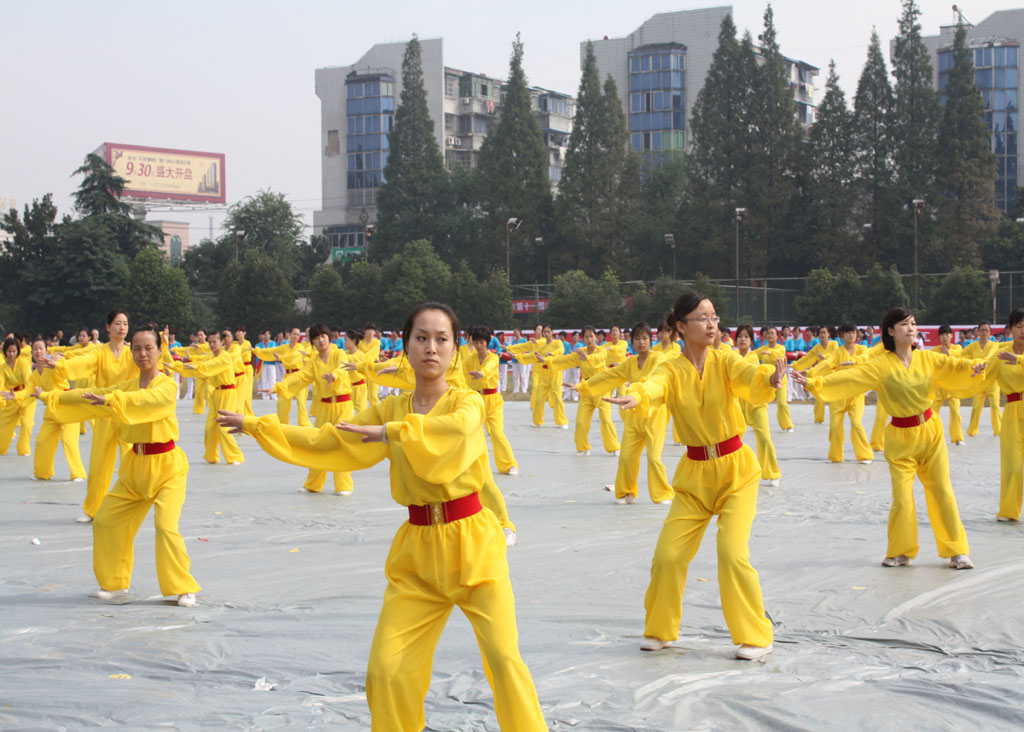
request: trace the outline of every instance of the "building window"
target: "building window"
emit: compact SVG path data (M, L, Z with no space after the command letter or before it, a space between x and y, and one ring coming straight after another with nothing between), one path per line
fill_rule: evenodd
M340 154L340 136L338 130L328 130L327 145L325 151L325 156L332 157Z
M393 128L395 101L394 95L395 79L389 75L361 76L352 73L347 80L346 120L347 184L348 189L377 188L383 184L390 143L389 134ZM330 132L328 146L330 149Z
M660 46L640 49L629 54L629 84L630 96L629 121L631 133L631 145L635 151L680 151L684 149L685 135L676 133L685 129L685 48Z

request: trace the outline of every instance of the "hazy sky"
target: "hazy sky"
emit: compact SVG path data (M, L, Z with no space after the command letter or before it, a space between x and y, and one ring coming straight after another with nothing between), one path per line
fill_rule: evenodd
M453 0L372 2L294 0L290 3L250 0L247 4L188 0L157 4L121 0L71 1L0 0L0 77L4 81L0 114L0 194L23 205L51 191L61 213L71 212L71 194L79 180L69 175L103 141L226 153L227 197L230 204L264 189L285 193L309 225L320 198L320 116L314 85L315 68L354 63L373 43L405 41L415 32L421 38L444 37L446 65L504 78L515 32L520 31L525 45L525 67L530 84L575 94L579 84L579 43L583 40L625 36L657 12L715 6L704 2L612 2L608 0L519 0L507 3ZM823 68L818 83L823 87L829 58L835 58L842 87L851 101L864 62L872 28L878 28L888 63L888 41L896 34L900 0L835 1L775 0L775 20L783 53ZM921 0L923 32L929 36L954 20L949 0ZM736 25L757 35L766 3L742 0L732 4ZM150 217L191 221L193 242L206 235L209 213L154 213ZM1006 3L972 0L960 9L976 24Z

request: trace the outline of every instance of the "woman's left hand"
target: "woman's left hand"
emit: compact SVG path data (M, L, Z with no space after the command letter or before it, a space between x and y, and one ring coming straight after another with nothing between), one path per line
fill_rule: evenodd
M385 442L385 425L360 425L344 422L340 422L335 425L338 430L355 433L362 435L362 442L366 443L371 442Z
M775 371L772 377L772 386L777 389L781 388L783 379L785 375L787 366L786 360L780 357L775 360Z
M95 406L101 406L105 405L106 400L105 395L97 394L90 392L84 392L82 395L83 398Z

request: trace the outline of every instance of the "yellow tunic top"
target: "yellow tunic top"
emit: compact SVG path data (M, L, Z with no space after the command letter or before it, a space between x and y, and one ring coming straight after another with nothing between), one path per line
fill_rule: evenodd
M18 357L13 368L7 364L6 360L0 361L0 383L3 391L10 391L17 387L27 385L31 370L31 364Z
M271 348L254 347L253 351L260 360L268 360L265 355L271 355L270 361L280 361L287 371L296 371L302 368L310 353L306 344L298 343L293 346L290 342Z
M242 364L252 369L253 347L251 343L248 339L243 339L240 344L236 341L234 345L238 345L241 351Z
M913 349L910 368L905 367L895 353L886 351L884 355L867 359L855 365L826 376L813 376L808 379L807 389L825 401L839 401L872 390L876 392L887 413L895 417L905 418L922 414L932 405L936 386L957 393L974 394L985 385L983 377L972 378L972 361L947 357L937 352Z
M390 388L397 388L405 391L409 391L415 388L415 374L409 361L404 354L379 364L370 363L360 369L373 374L372 379L381 385ZM461 353L457 352L449 363L445 379L450 386L462 389L468 388L462 366L463 361ZM379 368L393 366L397 368L396 372L384 374L379 373Z
M484 405L482 397L472 390L449 388L427 415L415 414L412 408L412 394L392 396L361 411L353 421L359 425L386 425L388 442L362 443L360 434L340 431L331 424L317 428L282 425L275 415L245 418L243 426L269 454L285 462L309 468L333 472L366 469L386 458L391 459L390 480L392 498L403 506L444 502L482 491L490 468L483 427Z
M131 444L161 442L179 439L179 428L176 413L178 386L171 377L159 372L145 389L139 387L139 377L120 383L100 388L44 392L40 398L57 420L63 423L72 423L99 417L110 418L120 426L120 440ZM94 406L80 396L86 391L106 395L106 403L102 406Z
M189 370L194 374L207 380L208 384L213 388L224 386L232 386L236 384L236 368L235 357L226 350L222 350L220 354L198 362L193 363L194 369L183 371L188 374Z
M381 341L377 338L375 338L371 341L363 340L358 343L358 347L359 351L365 354L370 362L375 362L380 358Z
M955 358L963 358L963 345L951 343L948 347L949 352L948 355ZM936 387L935 394L937 400L945 400L951 397L951 396L946 390ZM933 346L930 350L940 353L939 348L942 346ZM872 351L876 346L883 345L880 343L872 347Z
M609 350L595 347L594 352L589 354L584 347L568 354L553 357L549 362L553 368L565 370L577 367L581 368L581 380L589 379L606 368L608 358L613 355ZM578 355L581 350L586 354L586 360L581 360Z
M621 339L613 344L607 340L601 347L608 350L612 354L608 360L608 364L618 364L623 362L626 358L628 354L628 343L625 339Z
M684 444L694 446L717 444L745 432L746 425L738 398L744 399L755 406L768 403L776 392L772 383L775 367L758 365L752 357L744 358L731 349L717 350L708 348L702 376L686 356L664 361L643 381L632 385L627 393L638 398L638 409L641 414L666 405Z
M348 372L341 368L342 364L350 362L351 358L342 350L334 347L329 352L326 362L317 354L307 361L300 370L289 375L274 386L274 391L280 396L286 399L293 397L310 384L314 385L314 398L319 399L342 395L351 394L351 382ZM329 384L324 377L328 374L333 374L335 378Z
M774 368L775 363L778 358L786 359L786 352L785 348L781 343L777 343L775 347L765 344L753 351L756 354L760 364L765 365L769 365Z
M996 382L1003 394L1008 394L1024 392L1024 355L1017 355L1017 359L1015 364L1004 363L995 352L986 362L986 369L984 373L985 383L982 391L988 392ZM1000 348L999 351L1012 351L1012 342L1009 342L1010 348Z
M867 347L860 344L855 344L853 355L843 346L828 351L826 358L814 365L808 370L808 374L814 376L823 376L838 370L845 369L870 358Z
M38 386L43 392L54 391L62 392L69 390L69 381L61 376L55 369L49 368L38 369L34 366L30 372L25 388L15 393L15 399L20 405L24 405L30 399L34 399L34 391ZM44 419L48 417L52 419L48 409L44 413Z
M604 369L590 378L580 382L576 387L581 394L590 397L603 395L627 382L636 383L643 381L665 360L661 353L649 352L642 369L639 364L638 356L631 356L614 367Z
M976 341L963 348L962 358L973 359L981 359L987 361L989 358L1000 350L1000 344L993 340L989 339L987 343L982 347L981 341Z
M678 355L682 353L682 347L679 341L673 341L667 345L662 343L663 342L659 341L651 346L651 350L657 352L664 354L669 354Z
M802 357L793 362L792 368L797 371L803 371L817 363L839 347L835 340L830 340L827 346L824 346L820 343L816 344L811 350Z
M485 389L494 389L498 387L499 379L499 359L497 355L488 351L485 355L483 363L480 363L478 353L474 350L463 363L463 373L467 386L476 391L481 391ZM483 375L480 379L473 379L469 376L471 371L481 371Z
M126 342L119 357L115 357L108 343L86 351L82 355L57 361L54 367L60 377L69 381L93 377L92 384L98 388L103 388L138 377L139 371L132 358L130 347Z

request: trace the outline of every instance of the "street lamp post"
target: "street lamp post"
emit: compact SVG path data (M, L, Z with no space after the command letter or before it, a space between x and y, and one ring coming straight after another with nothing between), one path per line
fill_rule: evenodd
M549 286L551 282L551 274L550 253L549 249L545 247L546 258L547 266L547 277ZM535 237L535 245L538 247L544 247L544 241L543 237Z
M371 240L375 233L376 226L373 224L369 224L365 226L364 233L364 259L368 260L368 250Z
M924 198L916 198L912 201L914 212L914 310L916 311L919 306L919 282L918 259L918 216L924 206L925 202Z
M359 220L364 228L364 261L368 261L368 243L366 239L367 225L370 217L366 208L364 206L359 216Z
M518 229L522 225L522 220L518 218L508 218L506 226L506 272L511 287L510 260L510 236L511 232Z
M740 223L747 214L747 209L742 207L737 207L735 210L735 230L736 234L735 239L735 312L736 322L739 323L740 317L740 287L739 283L740 263Z
M673 265L673 280L677 278L676 271L676 246L673 234L667 232L664 236L664 241L672 249Z
M989 272L989 276L992 292L992 323L996 322L997 318L997 286L1000 282L1000 271L997 269L991 269Z
M235 246L234 257L237 262L238 259L239 250L239 246L245 239L248 233L240 230L235 232Z

